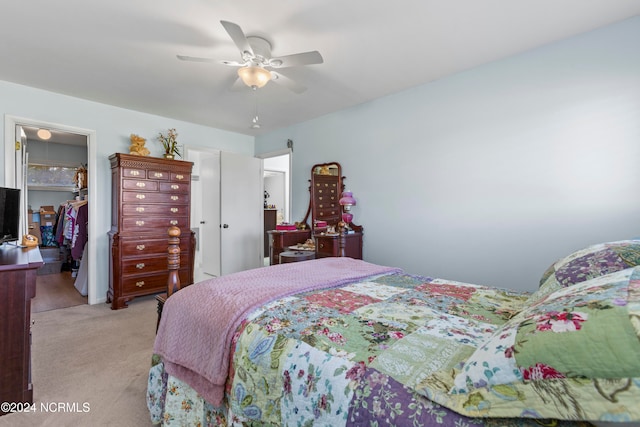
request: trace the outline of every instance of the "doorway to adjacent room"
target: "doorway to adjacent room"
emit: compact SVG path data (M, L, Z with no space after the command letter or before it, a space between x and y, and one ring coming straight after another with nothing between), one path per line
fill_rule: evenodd
M66 219L84 204L83 232L87 235L95 234L95 211L88 206L91 183L87 178L90 169L95 170L95 132L68 126L15 117L5 116L5 186L21 188L23 194L21 234L32 234L39 238L40 248L45 264L38 272L36 283L36 297L32 302L32 311L37 312L89 303L97 303L95 275L95 247L87 242L76 247L73 256L71 252L73 233L79 229L69 223L68 240L58 234ZM74 208L67 212L63 207L70 207L72 202ZM84 173L76 174L82 168ZM73 181L80 179L79 185Z
M264 256L263 265L269 265L269 236L268 231L275 229L277 224L293 222L291 220L291 199L290 195L291 181L291 150L287 149L258 156L263 159L264 201Z

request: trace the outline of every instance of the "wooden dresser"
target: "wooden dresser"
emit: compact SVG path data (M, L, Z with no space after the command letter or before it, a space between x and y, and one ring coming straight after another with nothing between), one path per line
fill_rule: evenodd
M33 388L31 380L31 299L36 296L36 270L44 264L38 248L25 249L11 245L0 245L0 402L17 403L33 403ZM8 412L0 410L0 416Z
M112 225L109 233L111 252L109 286L107 301L112 303L112 309L126 308L128 301L138 296L166 292L168 279L167 252L168 239L166 230L171 226L176 226L183 230L180 240L181 257L180 280L184 287L193 283L193 268L195 253L195 237L190 228L190 185L193 163L184 161L116 153L109 157L112 171Z

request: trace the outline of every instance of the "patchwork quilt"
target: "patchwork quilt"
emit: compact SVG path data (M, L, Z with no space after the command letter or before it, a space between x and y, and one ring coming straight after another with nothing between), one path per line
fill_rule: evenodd
M153 422L169 425L308 425L355 426L367 425L424 426L537 426L543 420L556 426L590 426L582 420L621 422L640 422L640 266L640 241L623 241L591 246L555 262L542 276L540 290L531 294L397 272L364 278L331 289L320 289L279 298L251 312L236 331L230 349L232 354L223 406L215 406L203 399L190 385L166 373L162 358L156 356L150 371L147 400Z

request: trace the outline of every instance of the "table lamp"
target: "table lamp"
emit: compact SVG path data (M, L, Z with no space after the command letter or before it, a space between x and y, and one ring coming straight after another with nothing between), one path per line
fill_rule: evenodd
M342 197L340 198L339 203L343 208L342 221L349 225L352 222L353 216L350 212L352 206L356 206L356 200L354 199L351 191L346 190L342 193Z

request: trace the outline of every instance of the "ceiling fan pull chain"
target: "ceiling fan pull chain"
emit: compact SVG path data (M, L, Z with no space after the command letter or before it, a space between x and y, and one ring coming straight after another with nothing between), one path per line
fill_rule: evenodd
M258 100L257 96L258 96L257 92L257 87L253 86L255 87L252 87L254 94L255 108L254 112L255 112L252 122L251 128L255 129L259 129L260 127L259 119L258 114Z

